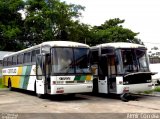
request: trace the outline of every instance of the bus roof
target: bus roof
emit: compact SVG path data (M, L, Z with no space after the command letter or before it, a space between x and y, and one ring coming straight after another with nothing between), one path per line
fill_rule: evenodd
M120 48L147 48L143 45L133 43L121 42L115 42L113 43L106 43L97 45L92 47L92 49L100 47L107 47Z
M41 45L43 46L48 45L52 47L56 46L69 47L90 47L86 44L76 42L68 41L49 41L47 42L43 42Z
M10 54L8 55L3 56L6 57L14 55L25 52L26 51L28 51L39 48L43 46L58 47L76 47L85 48L89 48L89 45L81 43L69 41L46 41L48 42L44 42L40 44L33 46L29 48L24 49Z

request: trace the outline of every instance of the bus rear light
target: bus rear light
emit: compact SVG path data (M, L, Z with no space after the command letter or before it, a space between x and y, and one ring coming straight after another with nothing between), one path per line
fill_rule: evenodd
M152 80L147 80L148 83L152 82L150 81Z
M64 93L64 90L57 90L56 93Z

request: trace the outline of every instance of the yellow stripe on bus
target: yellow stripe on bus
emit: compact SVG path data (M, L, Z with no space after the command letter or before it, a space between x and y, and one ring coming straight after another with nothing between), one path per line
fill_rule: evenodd
M86 77L86 81L87 79L88 81L92 79L91 76L92 75L87 75Z
M12 82L12 86L16 88L19 88L20 86L20 81L22 73L22 66L18 67L18 74L17 75L19 76L13 76Z

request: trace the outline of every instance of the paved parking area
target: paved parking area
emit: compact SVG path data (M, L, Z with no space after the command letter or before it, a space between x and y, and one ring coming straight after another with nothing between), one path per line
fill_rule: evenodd
M151 113L155 113L160 112L160 97L148 96L139 96L135 99L137 100L132 100L128 102L124 102L115 96L102 95L96 96L89 94L76 94L75 97L63 96L47 96L46 99L40 99L34 95L34 93L18 90L14 91L2 90L0 90L0 112L3 113Z

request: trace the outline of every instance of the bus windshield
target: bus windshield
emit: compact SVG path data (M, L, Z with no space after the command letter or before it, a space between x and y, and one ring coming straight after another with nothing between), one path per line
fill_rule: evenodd
M124 72L136 72L140 71L145 72L149 71L149 68L147 59L146 54L146 50L144 49L122 49L121 48L120 53L122 57L122 61L123 69Z
M67 48L57 47L59 48L52 48L52 72L55 73L66 73L64 74L68 73L70 74L79 73L90 73L89 60L88 61L89 57L89 49L87 48L69 48L65 47Z

